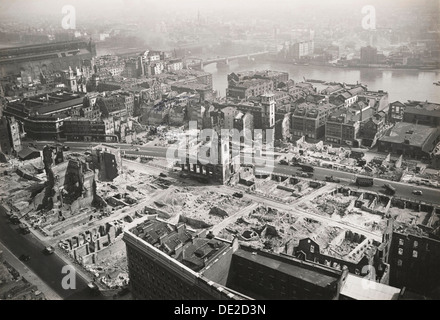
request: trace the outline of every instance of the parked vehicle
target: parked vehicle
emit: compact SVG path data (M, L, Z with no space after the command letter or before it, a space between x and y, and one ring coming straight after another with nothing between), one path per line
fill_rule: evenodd
M300 176L305 178L309 178L313 177L313 174L312 173L302 172L301 171Z
M52 254L56 251L55 250L52 246L47 246L44 250L45 253L48 254Z
M335 178L332 176L327 176L326 175L325 180L329 182L340 183L340 179L339 178Z
M9 218L12 224L16 225L20 224L20 220L19 220L18 216L14 215L11 215L10 218Z
M285 160L283 159L279 161L279 164L282 165L288 165L288 162Z
M302 171L307 172L314 172L314 168L312 166L308 165L301 165L301 167Z
M357 177L356 180L356 185L365 187L369 187L373 186L374 181L373 178L369 177Z
M22 254L19 258L21 261L26 262L30 260L30 256L25 254Z
M243 193L239 192L235 192L233 195L234 197L241 198L243 197Z
M19 226L20 232L23 234L29 234L30 232L29 227L26 225L22 223Z
M396 189L390 184L386 184L382 187L385 188L386 192L391 195L394 195L396 193Z

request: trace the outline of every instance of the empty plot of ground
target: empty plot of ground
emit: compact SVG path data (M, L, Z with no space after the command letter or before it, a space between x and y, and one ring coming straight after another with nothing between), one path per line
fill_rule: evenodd
M159 198L152 206L159 210L167 213L170 217L174 217L181 215L185 217L202 221L210 225L214 225L220 222L225 218L235 213L245 207L251 204L251 200L246 200L233 197L232 195L220 193L216 190L200 187L180 187Z
M335 221L343 222L355 226L359 227L368 231L384 230L387 221L380 215L371 213L354 207L354 203L357 197L353 196L347 196L338 192L336 195L326 194L320 195L311 201L300 204L299 206L302 210L325 216L330 216ZM379 203L376 208L379 208L384 205Z

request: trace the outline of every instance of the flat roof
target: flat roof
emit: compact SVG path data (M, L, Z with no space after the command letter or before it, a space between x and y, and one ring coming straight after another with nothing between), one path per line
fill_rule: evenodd
M357 300L397 300L400 294L401 289L379 283L354 275L349 273L341 289L340 294L347 297Z
M409 145L423 147L427 140L440 129L428 126L409 123L403 122L399 122L393 127L389 135L390 136L385 136L379 139L379 141L389 142L396 143L404 143L405 140L409 140Z
M288 263L277 259L275 255L270 258L259 254L258 253L254 254L251 252L242 249L238 249L234 254L247 260L250 260L256 263L278 271L288 275L302 280L324 288L338 280L339 278L337 275L331 276L320 271L318 267L316 267L316 270L310 270L310 266L292 260L292 263Z
M40 115L44 115L44 114L56 112L61 111L64 109L73 107L78 106L83 104L83 97L78 97L80 98L76 98L69 100L64 101L50 105L38 107L37 106L36 110Z

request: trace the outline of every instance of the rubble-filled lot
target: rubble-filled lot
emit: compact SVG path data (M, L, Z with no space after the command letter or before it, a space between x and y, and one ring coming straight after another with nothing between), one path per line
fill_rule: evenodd
M404 209L396 207L391 207L389 210L389 214L397 220L395 221L402 223L412 225L416 225L420 224L422 225L426 225L428 221L427 220L431 217L430 213L422 211L414 211L413 209L407 208Z
M231 195L220 193L214 189L197 187L181 187L175 189L156 200L151 207L167 214L170 219L174 218L180 215L186 218L194 219L210 226L214 225L220 222L225 218L235 213L241 209L251 204L251 200L238 199ZM198 227L194 225L192 227Z
M232 240L237 235L240 240L258 248L262 248L279 252L292 252L293 247L297 246L300 240L308 237L312 237L323 243L331 243L340 233L343 229L329 226L324 223L290 212L283 211L268 207L260 206L248 214L241 217L224 229L220 231L219 237Z
M325 216L330 216L333 220L347 223L373 232L384 229L386 225L386 220L380 215L371 213L355 207L354 206L357 196L348 196L341 193L334 194L334 195L326 193L318 196L312 201L299 204L299 206L302 210ZM378 203L375 209L382 207L382 204Z
M279 199L285 202L292 202L296 200L301 197L308 195L315 191L319 188L326 184L325 183L310 180L302 179L298 177L294 178L288 178L283 181L277 181L269 177L265 178L259 178L255 179L255 187L254 191L258 194L261 194L267 197L274 197Z
M129 280L128 273L128 267L126 255L126 247L124 242L119 239L110 246L100 252L100 259L94 264L90 264L85 267L86 270L93 274L94 277L103 284L110 288L120 288L126 286Z

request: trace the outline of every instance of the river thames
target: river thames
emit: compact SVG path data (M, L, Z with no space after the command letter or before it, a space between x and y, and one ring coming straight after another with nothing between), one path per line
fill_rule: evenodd
M231 61L228 69L222 69L218 70L215 63L204 67L204 71L208 72L213 74L213 87L218 93L222 97L226 95L227 81L227 74L247 70L264 70L268 69L278 71L284 71L289 73L289 78L295 81L304 81L304 78L337 82L352 84L358 82L367 85L369 90L375 91L380 90L388 91L389 97L389 102L399 101L404 102L408 100L414 100L435 102L440 103L440 87L432 84L440 79L440 70L427 71L394 69L387 70L381 69L360 69L338 68L322 66L303 66L271 62L260 62L247 66L239 65L237 61Z

